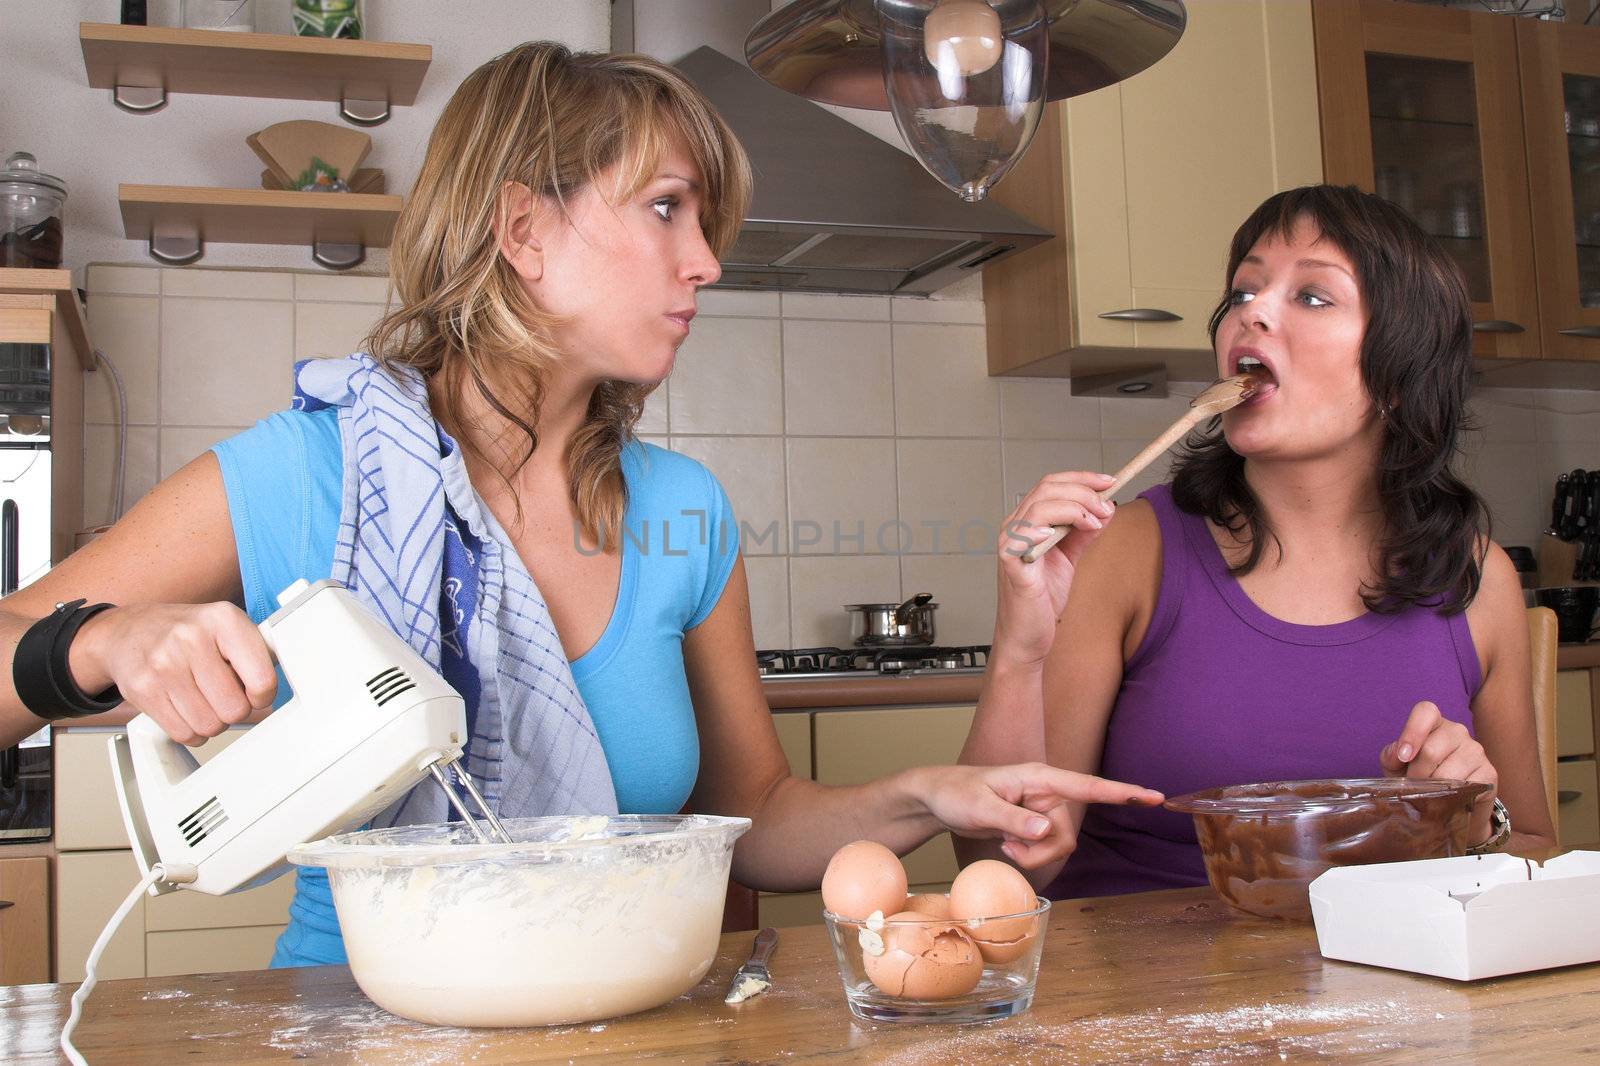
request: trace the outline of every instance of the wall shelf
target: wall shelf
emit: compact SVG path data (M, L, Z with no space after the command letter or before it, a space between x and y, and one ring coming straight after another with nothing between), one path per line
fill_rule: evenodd
M331 269L347 269L361 263L367 248L388 247L403 201L398 195L308 192L226 188L119 184L118 196L126 238L147 241L152 258L169 266L193 262L203 255L206 243L236 243L311 246L314 262Z
M117 107L144 114L164 107L169 93L182 93L338 102L341 116L357 125L376 125L388 119L391 107L412 105L431 62L432 50L428 45L82 22L78 31L90 87L111 89Z

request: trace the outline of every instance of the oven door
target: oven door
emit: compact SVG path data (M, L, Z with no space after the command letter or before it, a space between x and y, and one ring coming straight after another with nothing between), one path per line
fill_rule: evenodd
M52 454L47 446L0 447L0 595L7 595L37 579L50 568L51 510L51 472Z
M41 576L50 566L51 492L51 453L45 445L0 447L0 595L8 595ZM49 727L45 727L13 748L0 750L0 845L49 839L52 823L52 754Z

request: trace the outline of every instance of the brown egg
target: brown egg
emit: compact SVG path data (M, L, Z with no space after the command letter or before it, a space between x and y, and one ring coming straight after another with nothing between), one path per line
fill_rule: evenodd
M876 911L889 915L904 909L907 892L907 875L899 859L890 849L873 841L861 840L841 847L830 860L821 883L821 890L824 906L835 915L862 921Z
M1025 953L1037 931L1038 917L1034 916L973 924L973 920L1016 914L1033 910L1038 904L1032 888L1024 876L1012 866L996 860L980 860L963 869L952 885L950 895L951 917L967 922L966 931L973 938L986 961L993 963L1012 962Z
M952 918L949 895L934 893L921 893L909 897L905 903L904 910L913 911L935 918Z
M884 949L881 955L863 954L863 964L868 978L883 992L899 998L930 1000L947 999L966 994L975 988L982 976L983 960L971 938L958 926L929 922L927 915L906 911L890 916L883 932Z

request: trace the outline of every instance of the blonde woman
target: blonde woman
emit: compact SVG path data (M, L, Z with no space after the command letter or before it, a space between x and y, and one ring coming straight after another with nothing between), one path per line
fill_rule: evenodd
M1038 765L922 768L853 788L828 788L789 775L758 681L734 516L717 481L697 462L634 439L643 400L667 376L695 311L696 291L719 278L717 254L734 240L749 193L748 163L726 125L676 71L640 56L583 55L543 42L515 48L469 75L442 113L390 250L396 306L376 327L363 354L299 367L294 407L217 446L153 490L112 531L0 605L0 646L14 662L0 700L0 741L8 743L52 719L128 701L187 744L215 734L284 698L255 623L272 611L274 595L296 578L341 580L437 666L468 701L467 767L501 815L694 810L752 817L755 827L738 843L733 873L743 883L771 890L815 888L834 849L866 836L904 853L942 830L1034 842L1054 830L1032 810L1067 801L1152 802L1154 793ZM322 872L302 870L275 966L343 962L343 945ZM382 825L447 820L444 796L429 782L379 818Z

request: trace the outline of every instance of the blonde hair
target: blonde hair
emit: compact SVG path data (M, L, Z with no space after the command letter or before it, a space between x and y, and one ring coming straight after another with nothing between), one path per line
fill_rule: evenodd
M490 457L468 439L458 440L464 451L508 478L534 454L546 373L562 359L552 332L559 320L531 300L500 251L497 238L505 222L504 184L514 182L561 205L615 165L618 183L607 197L631 198L651 179L671 140L681 139L702 177L701 225L712 251L720 258L738 234L750 193L749 162L731 130L697 89L674 69L646 56L575 53L554 42L525 43L480 66L458 87L433 130L419 176L400 215L389 253L396 306L373 328L365 347L380 363L412 367L430 380L441 374L444 388L432 389L435 416L448 431L463 439L460 389L473 388L491 408L527 435L527 449L517 461ZM565 458L569 491L581 529L610 549L618 545L627 496L619 459L654 385L608 381L595 388L584 423L570 442Z

